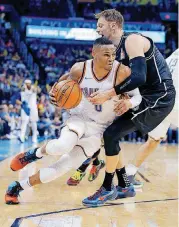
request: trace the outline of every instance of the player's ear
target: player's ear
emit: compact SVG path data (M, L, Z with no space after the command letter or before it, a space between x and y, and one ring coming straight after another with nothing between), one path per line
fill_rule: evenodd
M114 30L116 29L116 22L111 22L110 24L110 28Z

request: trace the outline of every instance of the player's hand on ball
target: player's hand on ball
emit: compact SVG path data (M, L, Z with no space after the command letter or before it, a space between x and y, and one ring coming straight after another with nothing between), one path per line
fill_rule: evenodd
M129 110L132 106L131 101L130 103L130 99L121 99L117 101L115 101L114 110L116 113L116 115L120 116L122 115Z
M54 88L57 83L55 83L52 87L49 93L50 103L56 106L57 106L57 104L54 92Z
M92 93L88 99L92 104L96 105L100 105L104 103L105 101L109 100L109 96L108 92L104 92L99 91Z

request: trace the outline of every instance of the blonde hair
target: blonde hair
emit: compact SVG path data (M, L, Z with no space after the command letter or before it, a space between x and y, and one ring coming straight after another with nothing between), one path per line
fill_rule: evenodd
M109 9L105 10L99 13L95 14L95 18L98 19L101 17L104 17L106 21L111 22L116 22L119 27L122 28L123 28L124 19L121 13L118 11L114 9Z

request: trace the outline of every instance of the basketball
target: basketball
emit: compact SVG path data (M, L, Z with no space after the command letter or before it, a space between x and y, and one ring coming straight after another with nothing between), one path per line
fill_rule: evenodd
M58 107L66 109L70 109L74 108L79 105L80 102L82 98L82 93L81 88L80 88L78 83L74 81L70 80L63 80L65 81L58 82L53 88L54 97L55 97L57 104Z

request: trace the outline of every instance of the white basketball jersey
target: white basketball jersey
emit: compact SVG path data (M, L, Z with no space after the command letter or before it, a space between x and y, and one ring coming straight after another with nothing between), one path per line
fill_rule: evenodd
M169 67L170 71L171 72L174 86L175 86L176 92L175 107L173 108L178 109L178 105L179 101L178 98L179 94L178 90L179 92L179 77L178 79L179 75L178 76L179 72L179 68L178 64L179 56L179 49L178 49L170 55L166 60Z
M30 109L31 108L36 107L37 105L36 99L37 101L36 93L33 92L33 91L26 89L26 90L21 92L21 99L22 101L26 101L28 104Z
M22 102L25 101L27 102L28 106L30 109L30 118L32 121L36 121L38 120L38 116L37 101L37 97L36 93L31 90L25 89L25 91L22 91L21 94L21 100ZM26 120L28 117L23 110L22 108L21 113L22 120Z
M179 49L178 49L172 53L166 60L169 67L170 71L172 75L172 77L174 81L174 83L175 87L178 83L177 84L178 78L178 67L179 53Z
M94 92L100 90L98 91L103 91L108 90L114 87L118 69L120 65L117 61L114 61L113 66L109 73L102 79L98 80L93 70L93 60L86 60L85 64L82 77L79 83L81 88L83 92L83 95L82 100L78 106L70 111L72 115L73 114L83 115L83 118L92 120L99 124L109 124L114 120L115 116L116 116L114 110L113 112L114 106L114 101L117 97L114 98L105 102L104 104L100 105L94 105L87 100L88 97Z

